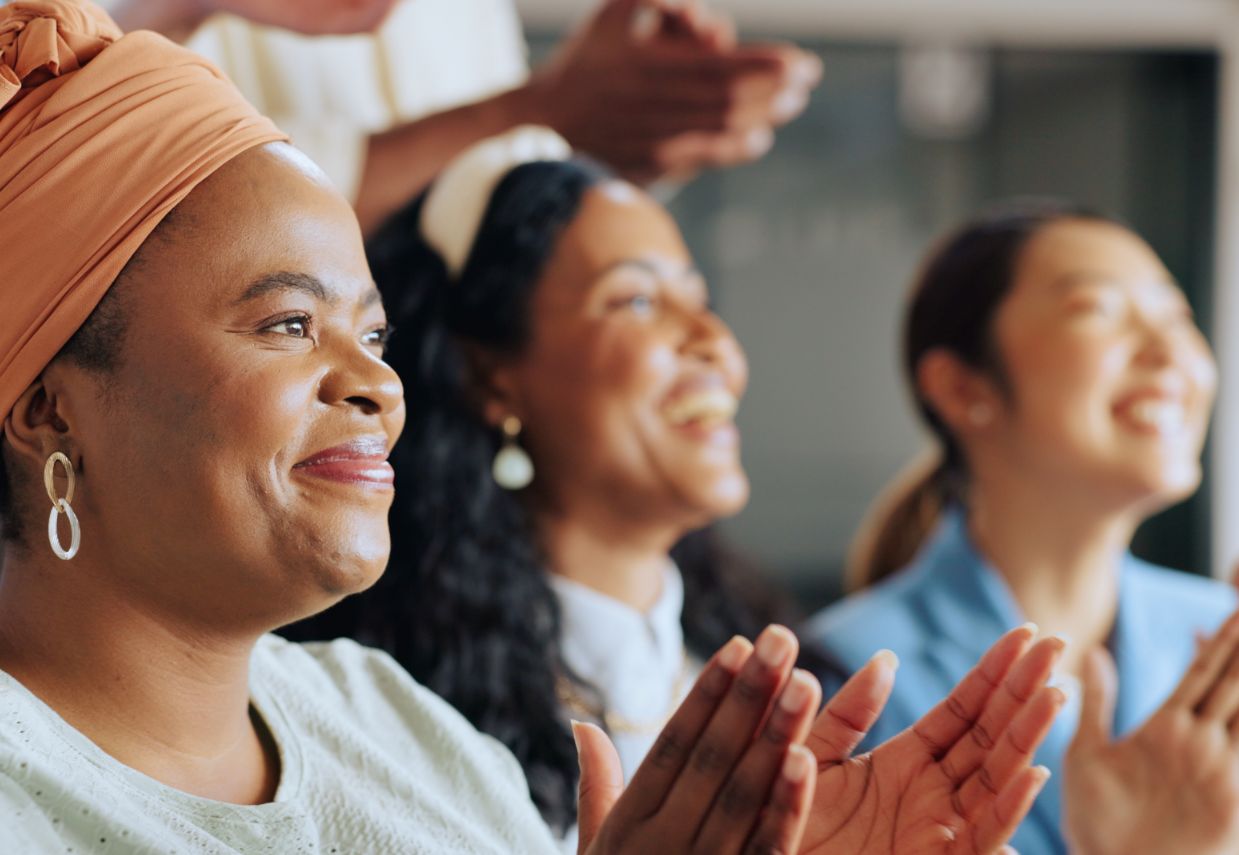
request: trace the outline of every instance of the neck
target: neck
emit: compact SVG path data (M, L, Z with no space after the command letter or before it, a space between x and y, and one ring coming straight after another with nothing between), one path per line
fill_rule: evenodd
M77 557L71 564L8 551L0 581L0 669L5 670L104 751L126 765L175 788L208 798L245 804L268 801L274 794L278 763L264 729L251 717L248 690L249 657L256 639L207 636L142 606L131 594L107 586L118 574Z
M1047 633L1063 635L1072 642L1063 663L1064 670L1078 672L1086 649L1106 642L1117 612L1119 572L1140 516L1129 509L1107 509L1086 497L1065 495L1061 484L1047 489L1025 478L1004 479L1001 484L981 478L975 480L970 496L969 529L976 548L1004 578L1025 615Z
M644 613L654 605L662 594L669 551L683 533L668 526L618 525L613 521L594 521L543 511L538 518L538 531L552 572L586 586Z

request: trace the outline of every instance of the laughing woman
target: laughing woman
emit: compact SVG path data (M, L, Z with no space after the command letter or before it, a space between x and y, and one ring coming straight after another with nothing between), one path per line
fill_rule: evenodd
M1196 654L1197 638L1214 631L1235 606L1234 593L1219 583L1149 565L1128 552L1136 527L1148 517L1192 494L1201 479L1200 459L1216 384L1216 364L1182 292L1151 248L1130 230L1094 215L1048 206L1002 212L972 223L945 241L930 257L913 291L904 326L904 365L915 400L941 448L937 466L921 466L882 501L858 542L853 584L868 589L817 617L808 632L847 673L880 647L895 649L903 663L900 685L870 738L876 742L912 723L995 637L1028 619L1075 642L1062 667L1065 681L1085 680L1084 705L1060 717L1039 757L1057 773L1066 763L1013 841L1022 855L1059 855L1069 847L1062 825L1064 804L1074 807L1074 853L1234 852L1237 823L1224 806L1239 797L1234 775L1203 786L1207 768L1237 762L1232 739L1225 737L1185 779L1182 764L1160 758L1193 756L1186 744L1235 716L1234 704L1221 697L1213 714L1174 691ZM1200 808L1201 823L1164 809L1189 802ZM1112 729L1129 738L1120 751L1095 735ZM1221 849L1196 845L1191 832L1222 837ZM1087 744L1068 753L1081 714ZM1114 693L1110 659L1117 663L1119 690Z

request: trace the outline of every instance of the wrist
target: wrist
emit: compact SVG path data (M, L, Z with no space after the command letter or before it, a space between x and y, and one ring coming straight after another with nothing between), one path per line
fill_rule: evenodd
M505 113L506 123L511 127L526 124L540 125L551 128L561 134L565 134L565 127L559 112L555 109L554 84L551 73L544 70L538 70L533 73L525 84L500 96L500 107Z

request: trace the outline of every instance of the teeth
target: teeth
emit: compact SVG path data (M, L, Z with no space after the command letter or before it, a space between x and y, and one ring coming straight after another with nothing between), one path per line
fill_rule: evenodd
M1185 414L1183 406L1174 402L1152 401L1142 401L1128 407L1128 415L1131 421L1141 426L1152 428L1164 433L1170 433L1179 431L1184 427L1185 419Z
M737 398L727 391L720 388L690 393L679 397L665 408L664 414L671 423L678 427L694 424L712 426L728 422L734 417L738 408Z

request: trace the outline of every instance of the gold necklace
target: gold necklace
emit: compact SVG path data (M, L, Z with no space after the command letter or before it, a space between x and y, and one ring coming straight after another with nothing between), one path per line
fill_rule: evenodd
M665 725L680 702L691 668L689 652L684 648L680 668L673 686L666 711L659 717L644 721L635 720L615 712L602 709L599 705L590 702L582 693L576 683L565 675L559 675L556 680L556 691L559 702L574 717L579 717L603 723L608 733L615 735L646 735L657 734Z

